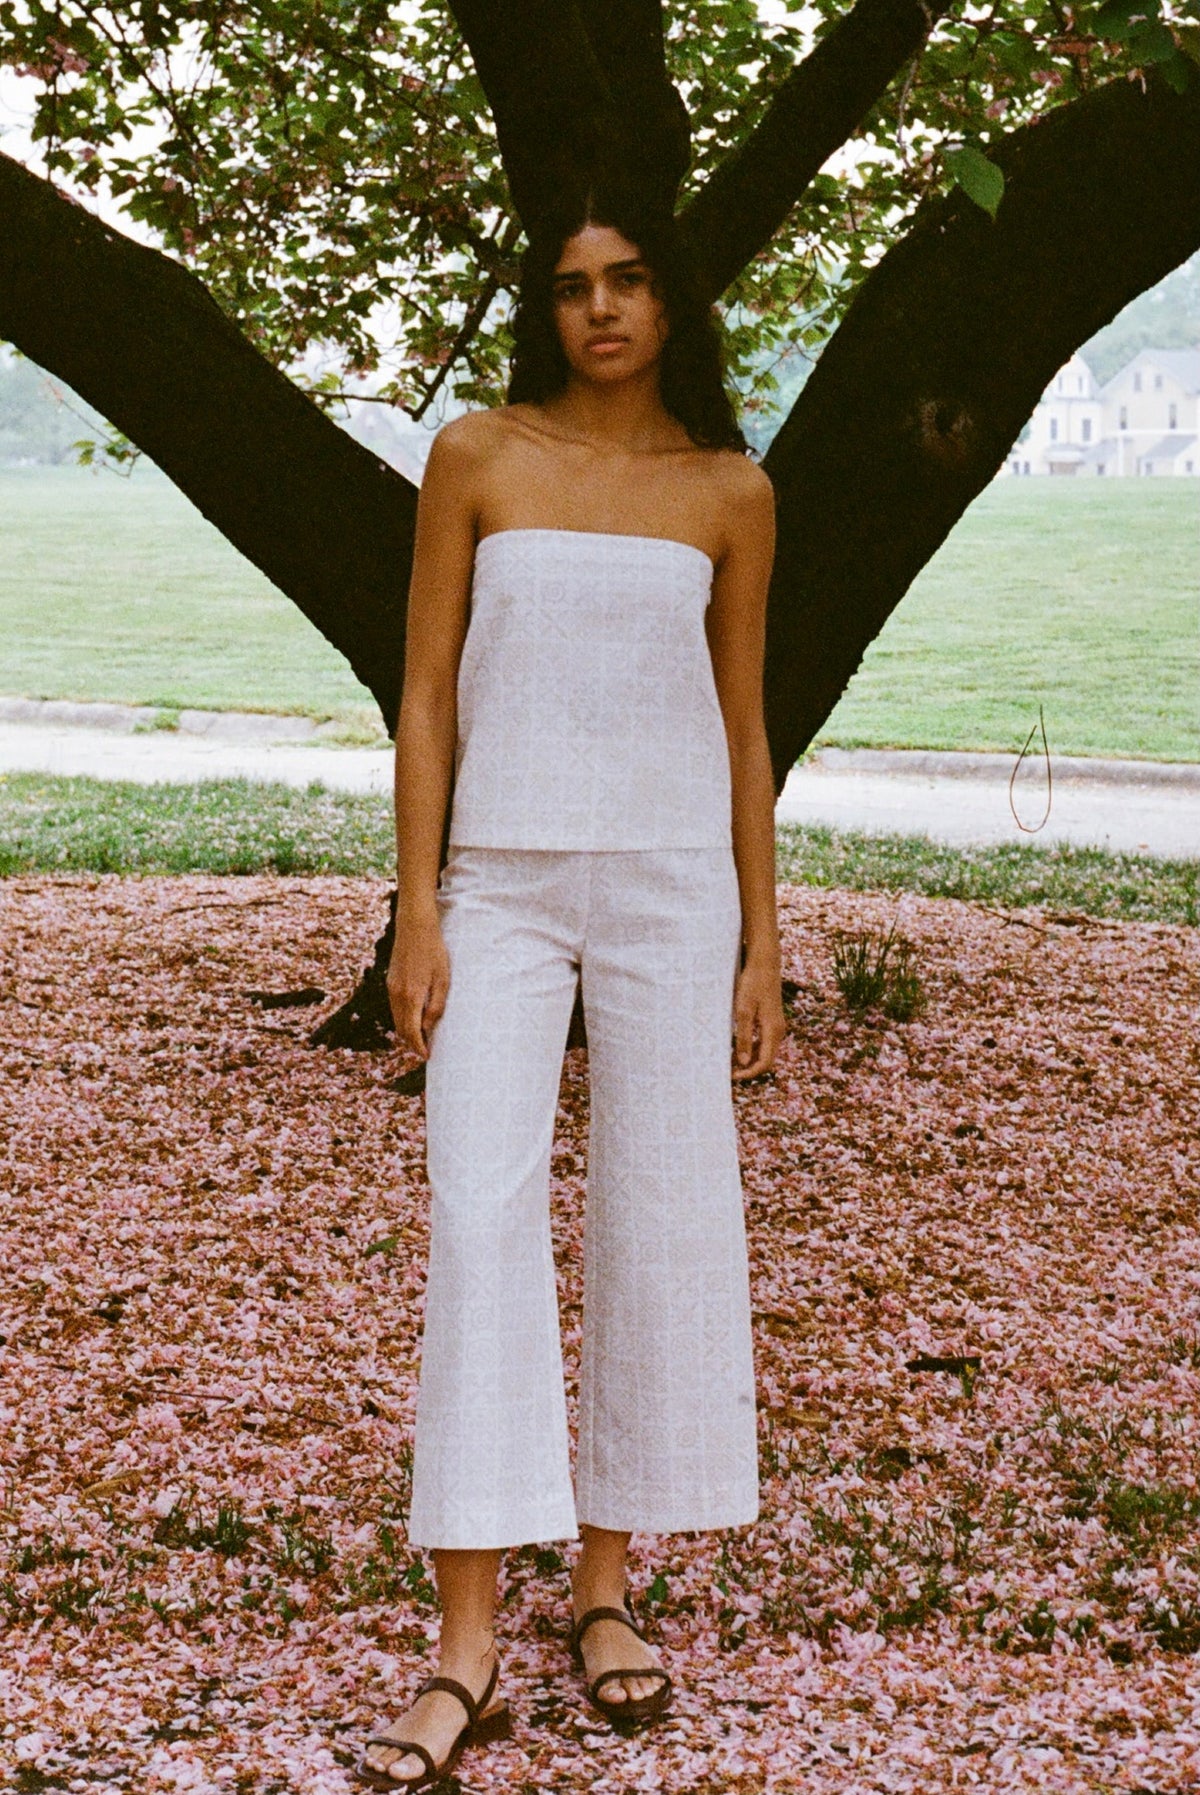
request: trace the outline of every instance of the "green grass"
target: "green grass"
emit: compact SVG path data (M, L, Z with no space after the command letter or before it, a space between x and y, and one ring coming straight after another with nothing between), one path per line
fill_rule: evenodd
M180 874L188 873L375 874L393 870L394 838L390 804L383 798L327 791L317 783L304 790L243 780L207 781L191 785L144 785L30 774L0 775L0 875L38 871Z
M821 735L818 744L1017 750L1025 740L1042 703L1051 753L1195 761L1200 759L1200 596L1196 580L1200 484L1194 480L1013 480L999 481L982 492L894 612Z
M289 599L283 596L156 470L138 467L130 479L68 467L0 470L0 692L12 695L189 707L301 714L353 723L369 718L383 731L375 703L345 662Z
M997 482L980 495L894 613L819 740L824 744L1016 750L1043 704L1052 753L1200 760L1200 608L1195 576L1200 484L1189 480L1013 480ZM0 470L0 693L299 713L360 724L379 721L368 694L317 631L159 473L139 468L129 481L71 468Z
M385 798L330 792L315 784L303 791L242 780L150 786L31 774L0 775L0 875L46 872L247 874L252 873L390 875L395 860L391 807ZM1200 861L1166 861L1065 846L1043 849L1020 845L959 850L934 844L923 838L873 837L788 825L777 831L778 877L791 882L866 891L911 891L1017 908L1032 906L1130 920L1200 924Z

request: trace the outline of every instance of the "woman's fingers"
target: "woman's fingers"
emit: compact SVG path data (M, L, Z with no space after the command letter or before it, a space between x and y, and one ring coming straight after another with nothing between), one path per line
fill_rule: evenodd
M735 1016L735 1057L739 1067L747 1067L752 1061L754 1056L755 1038L758 1031L758 1013L755 1005L748 1003L738 1005Z
M767 997L746 979L747 990L739 991L735 1005L734 1079L742 1081L759 1076L772 1068L785 1031L780 1002L773 990Z
M432 937L419 933L394 947L386 981L390 1008L398 1046L424 1060L429 1057L432 1032L444 1011L449 988L449 959L436 929Z

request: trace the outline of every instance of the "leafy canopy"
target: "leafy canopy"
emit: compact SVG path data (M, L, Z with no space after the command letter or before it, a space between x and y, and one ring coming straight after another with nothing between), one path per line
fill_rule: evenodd
M254 7L217 0L139 0L127 7L0 0L0 58L36 88L35 136L48 173L71 191L112 197L166 249L190 265L259 348L324 403L367 391L415 416L438 412L451 390L465 402L493 402L503 393L508 305L521 245L485 97L446 6L418 0L401 9L382 0L278 0ZM1200 0L1118 0L1075 6L1064 0L1000 0L955 6L862 124L853 141L809 186L783 227L725 295L734 374L750 413L770 402L777 378L794 387L787 359L810 356L835 326L859 283L924 196L955 181L991 213L1002 203L1003 177L987 152L1008 129L1105 81L1158 63L1176 87L1198 78ZM666 0L669 69L692 114L693 160L682 203L753 126L793 65L846 11L845 0L817 0L800 18L742 0Z

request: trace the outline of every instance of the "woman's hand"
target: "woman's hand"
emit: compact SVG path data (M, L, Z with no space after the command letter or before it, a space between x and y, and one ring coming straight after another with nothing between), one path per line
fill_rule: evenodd
M759 961L749 958L738 974L734 1001L735 1049L733 1079L743 1081L760 1075L771 1069L786 1031L782 1000L780 967L777 961Z
M444 1011L450 980L449 960L436 911L419 918L406 918L398 911L395 934L386 982L398 1044L427 1061L434 1027Z

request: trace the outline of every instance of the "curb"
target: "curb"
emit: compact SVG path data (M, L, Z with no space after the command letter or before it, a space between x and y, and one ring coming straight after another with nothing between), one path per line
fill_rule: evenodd
M167 706L134 706L111 703L0 697L0 723L40 727L101 730L117 734L143 733L162 728L164 734L197 736L231 741L260 742L318 740L330 729L308 717L192 709L175 710ZM164 713L172 719L168 727L161 723Z
M809 761L800 763L794 771L816 771L838 776L865 774L934 778L955 778L1007 783L1017 763L1017 754L920 750L829 749L818 750ZM1200 764L1050 755L1053 782L1144 787L1159 786L1200 792ZM1020 780L1045 779L1045 760L1031 753L1023 760Z

